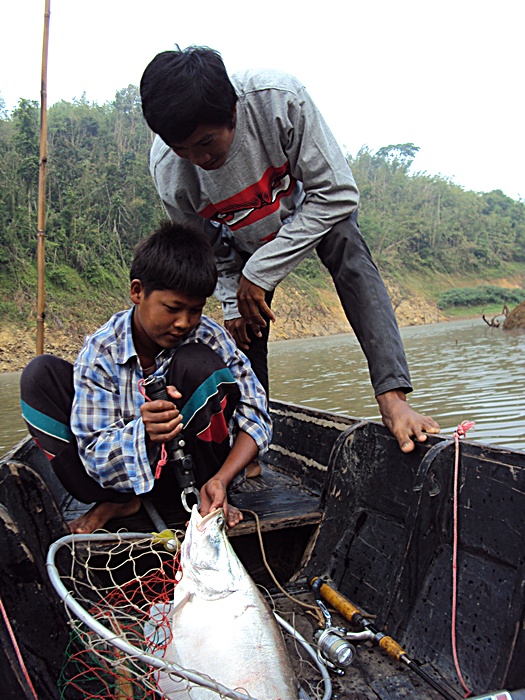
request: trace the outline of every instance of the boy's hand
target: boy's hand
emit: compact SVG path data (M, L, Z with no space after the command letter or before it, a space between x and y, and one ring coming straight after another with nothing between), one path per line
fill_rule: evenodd
M267 304L265 300L265 290L249 281L241 274L237 295L238 306L239 312L245 321L251 325L256 336L260 337L260 327L266 327L267 323L262 314L275 323L275 317L271 309Z
M214 477L203 485L200 491L201 503L200 513L203 517L216 509L223 508L226 518L227 526L231 528L238 524L243 518L242 513L236 508L228 504L227 500L226 487L219 478Z
M393 390L381 394L376 397L382 417L382 422L391 432L397 440L402 451L406 453L413 451L415 447L414 439L420 442L424 442L428 439L426 433L436 434L440 432L439 424L432 418L418 413L407 403L405 393L400 390Z
M160 399L161 400L147 401L140 408L142 420L144 424L146 432L150 440L155 443L165 443L175 438L182 431L182 416L173 402ZM181 398L180 392L173 386L166 386L169 397L175 399Z

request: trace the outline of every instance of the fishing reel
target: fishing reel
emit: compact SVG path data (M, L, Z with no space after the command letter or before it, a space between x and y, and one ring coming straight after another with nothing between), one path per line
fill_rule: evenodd
M346 631L342 628L332 626L328 626L323 629L320 629L313 635L318 647L318 656L322 662L339 675L343 675L346 670L354 661L356 652L355 648L346 638Z
M343 628L332 625L332 618L330 613L321 599L319 590L322 582L319 578L319 584L316 580L312 585L312 589L315 595L316 603L319 607L325 621L325 627L320 629L313 635L318 648L317 653L319 660L327 666L335 673L339 675L343 675L348 667L353 663L356 654L356 650L354 646L348 639L349 633Z

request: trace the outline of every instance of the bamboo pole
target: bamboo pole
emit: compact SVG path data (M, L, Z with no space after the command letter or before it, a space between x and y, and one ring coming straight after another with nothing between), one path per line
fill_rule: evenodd
M44 350L45 295L45 285L44 281L45 269L45 207L47 152L47 70L50 9L50 0L45 0L44 26L43 39L41 77L41 104L40 127L40 145L39 168L38 193L37 240L37 319L36 354L43 354Z

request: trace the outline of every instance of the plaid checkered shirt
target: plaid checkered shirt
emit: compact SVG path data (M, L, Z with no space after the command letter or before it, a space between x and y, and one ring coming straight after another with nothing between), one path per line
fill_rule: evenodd
M117 313L103 326L87 338L74 366L75 397L71 417L71 428L76 437L80 456L89 475L104 487L140 494L151 491L154 481L151 466L160 448L153 446L148 454L145 428L139 412L144 399L139 389L139 380L143 379L143 372L133 343L132 332L133 308ZM240 430L251 436L258 446L260 457L268 449L271 433L271 421L266 408L266 396L245 355L239 350L230 334L219 324L203 314L199 325L179 344L204 343L215 351L232 373L241 392L241 396L229 426L232 437ZM163 349L156 358L156 375L164 377L175 349Z

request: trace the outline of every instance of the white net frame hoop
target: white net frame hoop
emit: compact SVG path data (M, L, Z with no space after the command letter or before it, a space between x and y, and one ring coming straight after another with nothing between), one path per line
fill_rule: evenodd
M164 549L161 540L154 534L128 532L108 533L104 532L86 535L76 534L67 535L52 543L48 551L46 564L49 578L55 590L64 603L72 628L76 630L81 640L87 636L81 628L83 623L89 631L90 646L94 654L102 656L108 644L114 647L123 654L122 665L130 661L132 668L125 671L134 674L137 679L142 675L147 690L156 692L158 697L164 697L154 679L155 671L167 674L174 680L179 679L184 683L205 688L212 691L222 698L228 698L232 700L256 700L252 697L225 686L211 678L196 671L186 669L171 661L166 660L144 650L128 641L119 626L118 620L114 619L114 626L112 630L97 619L76 599L75 594L85 602L85 598L78 592L73 571L62 575L56 562L61 550L67 549L71 558L72 569L80 564L74 555L84 547L88 550L87 562L99 553L90 551L91 546L114 545L123 551L127 548L138 547L157 554L161 562L161 557L154 546ZM91 582L88 565L85 565L87 583L82 582L80 586L97 593L97 585ZM149 674L143 671L137 673L133 667L135 661L140 661L150 670ZM63 582L63 577L74 583L68 588ZM141 587L140 575L136 580L139 587ZM112 615L107 615L108 620L112 621ZM188 685L188 693L191 698L191 690ZM132 608L134 602L129 601Z

